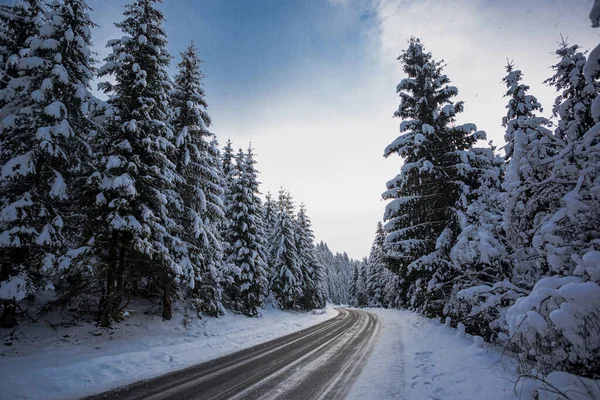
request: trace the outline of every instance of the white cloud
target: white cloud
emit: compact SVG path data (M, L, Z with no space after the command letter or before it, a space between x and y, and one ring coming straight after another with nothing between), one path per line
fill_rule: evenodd
M366 256L373 240L377 221L382 217L384 204L380 197L387 181L397 174L401 166L400 158L383 159L384 147L396 138L400 121L391 117L399 102L394 88L404 75L396 59L410 36L419 36L438 59L444 59L449 64L445 71L459 89L459 99L465 101L465 112L461 118L462 122L474 122L498 144L502 144L503 130L500 123L505 110L504 88L501 83L507 56L524 72L524 81L532 87L531 93L539 97L549 116L554 96L553 90L541 84L552 73L549 67L556 61L552 53L561 33L584 48L592 48L598 41L598 32L590 28L587 18L592 1L524 0L419 0L329 0L340 12L328 26L314 27L322 36L359 29L366 40L364 48L343 49L357 52L350 60L308 60L296 70L287 72L286 80L279 82L268 76L256 78L264 79L264 93L240 93L235 91L235 79L217 84L230 86L231 98L215 99L210 96L219 88L208 78L206 84L214 130L223 144L230 136L236 145L246 148L250 140L257 153L258 168L261 172L262 190L277 193L281 185L291 191L297 202L304 202L312 219L317 239L326 241L334 251L346 251L354 258ZM112 29L94 38L99 45L116 34Z
M459 89L459 99L465 101L465 111L460 120L476 123L480 129L486 130L489 137L499 144L503 143L503 130L500 124L506 102L503 98L506 89L500 84L507 60L514 60L516 67L524 72L524 82L532 87L531 93L537 96L549 116L554 98L554 90L541 83L553 74L549 67L557 61L553 54L561 35L585 49L592 48L598 41L597 32L590 28L587 17L592 1L524 0L491 1L487 0L460 0L450 1L428 0L415 1L401 0L381 0L377 5L377 52L383 65L393 62L411 36L420 37L436 58L445 60L448 64L445 72Z
M584 48L591 48L597 41L596 32L588 27L587 17L589 4L541 0L489 2L481 0L438 1L384 0L374 3L376 24L372 31L366 32L368 47L357 51L355 64L322 65L316 60L312 69L296 77L292 71L288 81L276 87L247 113L255 116L241 124L237 121L214 118L221 132L234 132L235 142L245 146L250 139L256 148L264 191L277 192L281 184L290 190L297 200L305 203L312 218L317 239L325 240L334 251L345 251L357 258L367 255L374 236L375 226L382 216L384 205L380 197L387 181L397 174L401 166L400 158L383 159L382 153L385 146L396 138L400 121L391 117L398 104L395 88L403 74L396 59L410 36L419 36L438 59L444 59L449 64L445 71L459 89L459 99L465 101L465 112L460 119L464 122L475 122L498 145L502 144L503 130L500 125L507 101L502 97L506 89L501 84L507 56L524 72L524 79L544 104L549 115L554 96L552 89L541 84L551 73L550 66L556 61L552 53L561 33ZM335 0L341 12L348 12L348 7L364 10L364 2Z

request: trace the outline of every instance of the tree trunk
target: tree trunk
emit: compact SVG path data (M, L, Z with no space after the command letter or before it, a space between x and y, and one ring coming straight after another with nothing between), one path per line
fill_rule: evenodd
M171 288L171 282L169 274L167 273L164 280L163 285L163 308L162 315L165 320L170 320L172 317L172 311Z
M13 299L5 299L1 301L4 310L2 315L0 318L0 328L11 328L15 325L16 303Z
M115 278L117 263L117 254L118 240L119 232L113 230L111 237L106 285L106 295L104 301L101 302L100 313L100 325L103 327L108 327L110 323L115 301Z
M112 319L116 321L120 320L122 316L120 306L121 305L124 292L123 282L123 278L125 267L125 256L126 252L125 247L121 242L119 251L118 264L116 268L116 288L114 296L113 308L111 312ZM124 235L121 235L121 240L124 240Z

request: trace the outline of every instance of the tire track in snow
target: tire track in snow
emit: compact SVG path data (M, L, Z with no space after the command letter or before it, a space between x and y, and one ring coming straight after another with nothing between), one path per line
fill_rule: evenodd
M211 361L99 395L87 399L150 399L154 400L171 399L267 399L277 398L292 399L338 399L344 397L371 351L380 331L378 318L374 314L359 310L339 309L340 314L331 320L299 332Z

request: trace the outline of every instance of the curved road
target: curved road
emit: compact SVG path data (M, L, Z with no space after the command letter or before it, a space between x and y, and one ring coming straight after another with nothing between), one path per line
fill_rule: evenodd
M341 399L346 395L354 379L359 373L378 335L380 325L376 315L360 310L338 309L339 315L330 320L290 335L211 361L95 396L87 399L153 399L277 399Z

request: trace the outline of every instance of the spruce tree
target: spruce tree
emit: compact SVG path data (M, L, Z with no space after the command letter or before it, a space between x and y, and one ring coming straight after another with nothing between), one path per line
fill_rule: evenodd
M392 200L388 203L384 216L386 235L386 256L390 268L401 276L404 286L403 291L409 304L432 314L440 314L449 287L445 284L453 273L448 254L460 229L456 211L464 197L462 179L464 153L481 135L473 124L455 125L455 115L463 111L463 103L450 101L458 92L457 88L449 85L450 79L443 73L444 63L433 59L432 53L426 51L419 39L411 38L408 47L399 58L407 75L396 88L402 101L394 116L404 119L400 126L401 135L385 149L384 157L397 154L405 160L401 173L388 182L382 198Z
M228 139L221 153L220 164L220 172L224 191L223 196L223 202L225 209L229 208L232 201L230 188L236 178L237 169L236 169L231 140ZM229 222L226 217L220 224L220 228L222 236L226 236Z
M223 149L222 154L222 158L221 162L223 174L225 181L225 190L227 193L228 186L232 183L235 178L236 170L234 162L235 160L234 153L231 140L228 139Z
M310 219L306 213L305 204L301 204L298 212L296 228L296 244L303 280L303 290L302 307L307 310L324 307L326 300L325 295L322 289L324 276L323 267L316 259L314 245L314 236Z
M269 237L275 225L277 214L277 206L270 192L268 192L265 197L264 208L263 206L264 212L265 230L267 238Z
M382 222L379 222L377 226L376 235L368 258L367 269L367 283L366 288L367 292L368 304L371 307L385 307L386 303L385 296L385 290L387 274L386 273L384 247L385 237L385 233Z
M510 249L502 224L505 194L501 188L505 161L494 153L495 148L490 148L473 148L469 153L469 164L472 168L468 172L471 178L466 198L468 206L464 211L459 211L462 229L451 251L451 259L457 274L453 281L451 294L445 306L444 313L464 323L470 333L490 338L500 330L497 320L503 316L502 312L519 296L518 290L511 283L513 266L509 259ZM479 291L472 288L482 288Z
M575 215L573 206L578 203L572 200L578 197L581 187L578 188L581 173L589 168L589 154L583 151L585 134L595 125L592 109L593 101L600 89L598 82L586 78L584 71L587 60L585 54L579 50L579 46L575 45L570 46L564 39L556 52L559 62L553 66L555 74L544 82L555 87L558 93L553 108L553 116L559 121L553 135L560 141L559 153L545 166L549 167L551 174L536 191L539 197L558 199L553 202L553 208L537 223L532 240L533 246L553 274L571 274L575 266L575 261L572 256L582 244L581 239L594 229ZM586 207L579 203L582 208L583 214L587 214Z
M4 5L0 5L0 89L3 93L0 97L0 107L3 107L18 95L18 90L14 90L4 91L7 87L10 80L24 74L23 66L18 66L22 57L26 56L29 50L29 44L28 39L39 36L39 30L45 21L46 8L44 2L40 0L26 0L28 1L16 0L12 6Z
M95 254L99 261L100 272L105 278L105 286L101 304L100 322L104 326L120 316L121 300L140 280L161 291L164 319L171 319L173 276L183 274L183 268L178 263L175 249L181 245L173 234L177 228L169 209L169 205L183 203L174 189L184 182L171 159L176 149L170 123L169 93L172 88L166 71L171 59L166 49L166 35L162 25L165 16L154 6L159 0L136 0L125 6L124 20L116 25L126 36L109 41L108 45L112 51L106 59L106 63L100 70L100 76L113 76L115 83L103 82L98 86L108 95L112 113L108 121L107 134L103 139L99 150L102 158L99 173L93 181L97 186L97 203L102 217L97 221L93 239Z
M368 261L366 257L358 263L358 277L356 289L356 305L360 307L364 307L368 305L367 279L367 275Z
M265 297L268 291L268 281L266 257L266 242L264 230L263 213L258 187L257 172L254 166L255 162L251 147L246 154L240 149L236 161L237 174L230 187L231 202L226 210L229 221L226 238L229 245L227 251L227 261L233 268L233 282L228 291L232 307L236 310L250 316L257 316L259 308L263 306Z
M174 117L172 123L175 134L177 172L183 177L184 183L177 188L183 201L182 210L176 210L179 237L183 239L184 247L180 253L179 265L185 266L183 275L191 291L191 298L199 311L211 315L219 315L223 313L223 308L221 303L223 263L222 239L218 228L224 219L223 190L220 166L219 153L214 134L209 130L211 120L206 110L208 106L202 84L201 61L193 44L190 44L182 54L175 80L175 88L172 98Z
M540 184L551 175L547 164L556 153L557 145L549 128L550 124L549 120L538 115L542 108L535 96L528 94L529 86L521 83L522 73L510 63L506 66L507 74L503 81L508 86L505 96L509 98L506 115L501 122L505 128L505 148L507 164L503 185L503 189L507 192L505 211L503 222L507 238L512 247L514 261L517 268L515 279L516 284L531 288L532 285L548 268L540 263L532 246L532 238L536 220L543 218L555 206L556 198L545 195L539 190Z
M269 267L271 274L271 281L270 283L271 291L279 305L283 309L291 309L300 307L300 300L303 295L303 287L302 272L298 255L298 250L296 246L295 229L295 222L293 218L293 204L290 195L281 188L278 199L278 214L276 223L270 239L269 258Z
M40 6L36 1L31 4L19 3L14 11L18 18L9 24L15 36L21 35L21 40L28 31L36 33L24 42L29 48L9 63L14 68L4 77L9 79L0 96L4 101L2 108L0 164L2 168L0 179L0 248L2 252L2 285L12 286L15 301L47 286L49 275L57 272L56 268L69 266L68 249L78 239L79 227L84 217L77 212L79 199L77 181L89 165L91 155L87 143L90 126L88 119L89 105L94 102L88 89L93 73L90 45L91 41L90 30L93 25L87 13L88 9L83 0L67 0L62 3L54 3L48 10L48 20L35 32ZM5 306L5 312L11 313L15 302ZM24 44L13 42L13 52ZM8 316L6 324L12 324Z

